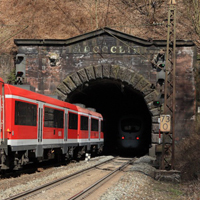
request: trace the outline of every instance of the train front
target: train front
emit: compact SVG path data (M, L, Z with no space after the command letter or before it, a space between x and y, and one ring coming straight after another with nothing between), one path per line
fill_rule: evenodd
M122 116L124 117L120 118L118 128L118 143L119 149L121 153L124 152L135 153L147 151L150 143L150 138L149 140L145 133L145 123L142 117L131 115L127 115L129 116Z

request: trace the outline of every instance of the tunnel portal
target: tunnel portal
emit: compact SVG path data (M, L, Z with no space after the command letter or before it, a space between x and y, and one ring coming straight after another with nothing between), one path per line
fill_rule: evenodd
M105 153L110 153L112 154L119 153L119 146L118 142L119 136L119 119L125 116L133 115L142 117L145 123L144 124L145 136L149 142L151 139L151 113L150 113L143 96L142 93L136 90L131 86L127 84L122 83L121 81L109 79L100 79L88 82L78 87L72 92L67 96L69 97L65 100L71 103L79 103L83 104L87 107L91 107L96 109L96 111L102 114L104 119L104 136L105 140L104 147ZM146 143L141 149L148 150L150 144ZM131 150L130 154L138 153L135 151ZM126 149L122 152L126 153Z
M82 103L89 107L96 107L97 111L101 112L105 119L105 145L112 146L116 146L113 137L117 128L116 122L121 115L132 113L137 113L147 118L148 126L151 126L148 133L151 138L152 146L148 154L154 157L159 156L162 152L162 147L159 132L159 118L161 113L161 109L154 106L151 102L156 101L162 89L157 82L159 78L163 77L152 64L152 60L158 57L160 50L166 51L166 40L161 40L143 39L106 27L71 38L63 39L15 39L14 42L16 44L18 56L24 58L21 63L16 63L16 71L24 69L25 83L30 85L39 93L49 95L53 95L58 94L60 99L74 103ZM176 138L175 142L178 144L184 139L194 132L196 115L200 104L198 99L195 95L199 96L195 86L195 73L196 47L193 41L185 40L176 40L177 53L176 58L176 103L175 126ZM170 138L168 143L171 144Z

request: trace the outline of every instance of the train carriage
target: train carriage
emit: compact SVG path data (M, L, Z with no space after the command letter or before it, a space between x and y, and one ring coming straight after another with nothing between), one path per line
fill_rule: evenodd
M103 142L102 129L102 122L103 120L102 115L89 109L82 108L78 106L77 105L78 112L78 116L79 116L78 120L79 122L79 126L78 130L80 131L78 133L79 137L79 141L78 139L79 144L88 144L86 143L97 145L101 144Z
M1 169L7 169L12 168L17 169L30 161L55 158L57 156L72 156L76 151L74 150L80 146L84 146L88 150L90 150L94 144L97 148L103 147L103 139L99 136L99 140L96 140L95 143L91 143L90 138L93 134L90 128L87 130L81 130L80 121L83 117L91 118L91 116L97 120L99 124L103 119L101 114L87 110L87 109L82 110L78 106L65 102L46 96L11 85L5 84L1 78L0 81L0 89L1 95L0 99L1 111L0 115L1 119L1 143L0 147L1 153L1 164L0 162ZM93 126L91 120L89 120L88 127ZM85 143L81 143L84 138L87 142ZM103 134L99 131L97 135L102 135Z

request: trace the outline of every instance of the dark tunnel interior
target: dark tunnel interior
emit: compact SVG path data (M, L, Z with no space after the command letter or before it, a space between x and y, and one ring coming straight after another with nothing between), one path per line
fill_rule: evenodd
M71 103L79 103L83 104L87 107L91 107L96 109L96 111L102 114L104 119L104 123L103 127L104 133L104 152L107 154L114 154L119 153L117 140L119 131L118 130L119 119L124 116L129 115L134 115L141 116L144 120L145 137L149 138L151 141L151 115L146 104L143 96L140 92L135 90L132 86L124 84L121 81L108 79L101 79L88 82L78 88L69 95L67 101ZM148 151L149 144L144 144L141 148ZM133 151L129 149L125 149L125 151L135 154L136 151Z

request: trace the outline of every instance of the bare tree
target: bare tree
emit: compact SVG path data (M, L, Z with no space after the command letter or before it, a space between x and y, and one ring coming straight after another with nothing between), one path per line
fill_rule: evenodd
M199 36L200 38L200 0L184 0L184 3L187 5L188 9L188 15L190 19L191 19L194 26L196 32Z

